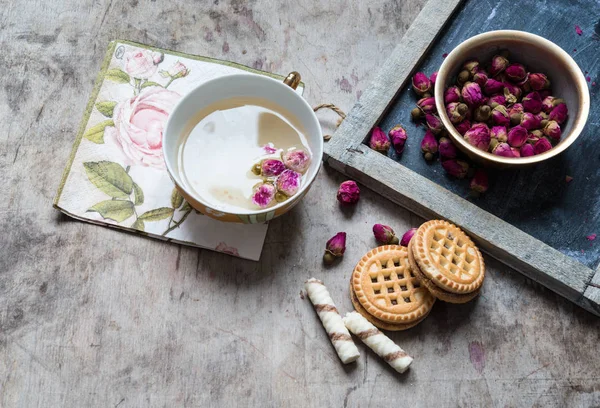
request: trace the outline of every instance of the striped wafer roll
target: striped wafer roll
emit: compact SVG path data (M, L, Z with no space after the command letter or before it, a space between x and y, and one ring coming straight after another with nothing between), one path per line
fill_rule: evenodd
M370 348L381 357L399 373L405 372L414 359L397 345L360 314L356 312L349 312L343 319L344 323L349 330L358 337Z
M314 278L311 278L305 282L305 288L310 299L341 361L345 364L353 362L360 356L359 352L343 322L328 291L323 282Z

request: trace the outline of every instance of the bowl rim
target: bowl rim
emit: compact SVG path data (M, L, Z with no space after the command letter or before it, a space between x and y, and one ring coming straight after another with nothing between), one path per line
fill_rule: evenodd
M167 171L176 186L180 188L191 197L207 208L227 214L250 216L266 214L273 212L283 207L292 205L299 199L303 198L305 191L311 186L320 170L324 149L323 136L321 127L315 112L302 95L298 94L295 89L287 85L281 80L261 75L249 73L237 73L222 76L209 80L197 85L181 98L170 113L164 128L162 148L163 157ZM249 210L241 211L241 209L233 211L230 209L219 209L204 200L198 195L193 193L182 184L177 182L173 168L166 152L166 136L172 120L174 112L192 99L199 89L211 84L232 80L247 80L259 82L263 81L268 84L278 86L294 98L296 98L311 114L311 119L319 133L317 139L317 145L315 150L311 145L311 160L318 160L316 171L306 179L304 183L293 197L287 200L270 207L258 210Z
M438 114L453 141L469 152L485 161L505 166L520 166L538 163L556 156L571 146L581 133L586 124L590 107L590 98L588 86L580 67L567 52L551 41L532 33L516 30L495 30L476 35L464 41L454 48L443 61L440 67L435 85L434 92ZM516 39L535 44L562 58L573 73L575 79L580 107L574 118L575 121L568 138L563 139L561 143L546 152L537 155L526 157L511 158L495 155L477 148L468 143L449 120L445 109L444 96L446 80L452 68L456 66L458 57L457 55L472 48L476 43L497 41L503 38Z

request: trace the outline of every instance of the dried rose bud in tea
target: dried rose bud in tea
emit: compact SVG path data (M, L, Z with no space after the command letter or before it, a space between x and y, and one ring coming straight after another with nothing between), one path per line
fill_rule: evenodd
M256 205L262 208L268 207L272 202L275 196L276 190L272 184L268 183L263 183L256 186L253 193L252 198L252 202Z
M260 174L264 177L273 177L277 176L283 172L287 168L282 161L275 159L266 159L261 162L261 172Z
M308 153L301 149L296 149L283 153L282 156L283 162L286 168L293 170L300 173L304 173L308 168L310 164L311 159Z
M399 239L396 236L392 228L388 226L381 224L375 224L373 227L374 236L377 242L383 245L391 245L389 244L395 245L399 243Z
M279 175L276 182L277 190L282 193L289 197L295 195L299 188L301 183L301 174L293 170L287 169Z

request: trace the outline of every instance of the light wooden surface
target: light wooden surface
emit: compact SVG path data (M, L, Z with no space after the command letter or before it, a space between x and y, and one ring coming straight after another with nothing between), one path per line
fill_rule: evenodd
M0 196L0 407L222 407L245 406L267 407L486 406L600 406L600 319L490 259L481 298L464 306L436 304L430 316L417 328L390 336L416 359L408 373L400 376L360 344L362 356L355 365L341 366L309 301L300 297L303 281L312 275L325 280L340 311L352 310L347 290L350 273L357 260L374 245L370 226L378 221L391 225L399 234L421 220L365 188L357 208L341 212L333 196L344 176L325 166L308 196L291 213L272 222L260 263L238 260L222 254L172 245L71 220L52 209L51 203L108 40L123 38L186 52L227 59L281 73L298 69L307 85L305 96L311 104L332 101L348 111L418 13L422 2L321 2L317 0L245 2L48 1L5 1L0 7L1 84L0 180L4 190ZM339 230L348 232L348 248L342 262L325 270L319 262L325 241ZM329 132L336 116L321 114Z

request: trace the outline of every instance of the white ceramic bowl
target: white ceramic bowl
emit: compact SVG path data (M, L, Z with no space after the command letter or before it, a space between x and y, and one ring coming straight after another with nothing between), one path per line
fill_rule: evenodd
M581 70L571 56L556 44L539 36L527 32L510 30L500 30L483 33L470 38L459 45L445 58L438 72L435 87L436 106L439 116L452 139L459 148L472 159L478 162L495 167L521 167L540 162L560 154L574 142L584 128L590 110L590 98L587 83ZM512 158L498 156L479 149L469 144L454 127L446 113L444 101L444 90L451 85L451 79L457 75L465 61L476 58L483 62L489 62L493 56L502 50L509 50L509 61L523 64L531 72L545 73L550 78L553 95L565 100L569 113L566 125L562 130L562 139L554 148L541 154L528 157Z
M267 221L285 213L301 200L314 180L321 165L323 153L323 140L321 128L317 118L311 107L294 89L280 81L269 77L252 74L236 74L210 80L198 86L182 98L170 115L163 134L163 151L167 169L177 188L190 205L202 213L213 218L227 222L258 223ZM249 210L236 210L236 212L225 212L215 209L201 197L186 188L179 175L177 158L180 139L185 136L184 131L188 129L195 115L202 109L216 102L234 97L255 97L268 100L294 115L304 129L309 148L312 154L310 166L303 177L302 184L298 192L287 200L267 209Z

